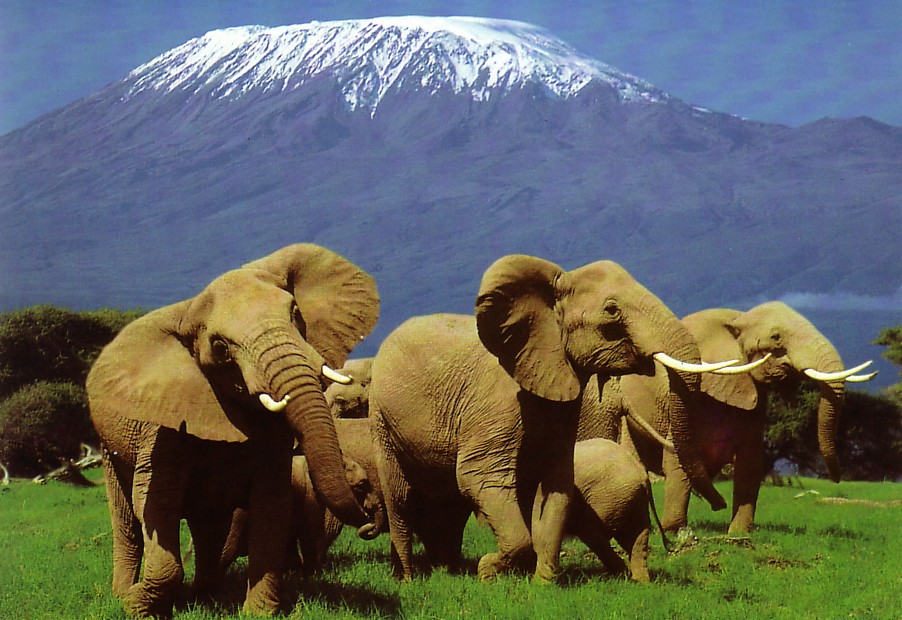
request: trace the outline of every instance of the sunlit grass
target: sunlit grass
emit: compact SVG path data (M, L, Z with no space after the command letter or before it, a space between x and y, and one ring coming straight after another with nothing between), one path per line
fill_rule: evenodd
M689 517L698 541L674 554L665 554L658 535L653 536L649 566L654 583L645 585L607 576L596 559L577 540L565 543L561 578L558 586L538 585L523 575L510 575L489 583L479 583L474 574L479 555L495 548L491 533L471 520L465 537L463 574L421 571L410 583L400 584L391 577L387 536L366 544L347 530L332 547L329 564L321 575L308 579L292 574L285 583L288 618L688 618L899 618L902 575L898 558L902 557L902 485L890 483L833 483L803 478L790 486L763 486L755 531L749 539L729 539L725 534L729 518L728 511L713 513L694 497ZM109 592L111 541L103 486L80 490L55 483L39 486L16 480L0 494L0 618L124 618L118 603ZM213 605L197 605L184 596L177 603L176 619L238 618L244 590L243 562L231 570L222 594ZM663 485L654 485L658 506L662 506ZM730 482L717 483L725 497L730 497ZM823 501L831 496L853 500L841 503Z

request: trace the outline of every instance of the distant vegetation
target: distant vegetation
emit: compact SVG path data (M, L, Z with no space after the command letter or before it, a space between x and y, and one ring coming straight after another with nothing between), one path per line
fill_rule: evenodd
M62 460L77 457L81 441L96 444L96 437L89 420L84 384L88 371L102 348L127 324L144 313L139 310L122 311L113 309L77 312L51 306L36 306L0 315L0 459L15 476L31 476L46 472L58 466ZM902 476L902 325L882 330L875 343L888 347L884 357L900 366L900 382L877 396L849 389L838 435L838 448L846 479L869 480L894 480ZM782 458L804 475L824 475L823 465L819 456L816 435L817 388L804 382L790 400L772 396L770 401L766 442L766 462L769 468Z
M456 575L440 570L402 585L391 577L388 536L362 542L347 528L332 548L323 574L309 578L289 574L285 584L288 619L365 618L640 618L644 620L751 618L786 620L833 618L889 619L899 617L899 559L902 555L902 499L898 483L833 482L794 477L792 486L763 485L752 538L725 538L730 510L712 512L694 496L688 515L698 540L674 554L665 553L658 535L652 536L649 563L653 583L641 585L605 574L599 562L580 541L565 541L561 562L563 573L559 587L535 584L523 575L506 576L486 584L475 577L475 565L481 554L495 549L492 533L471 519L464 536L464 575ZM81 490L52 481L42 488L25 481L15 481L0 494L0 573L0 618L46 618L125 619L121 606L110 593L111 537L103 485ZM222 591L209 604L197 605L186 591L177 601L173 620L224 620L247 617L238 613L246 588L244 563L230 570ZM663 484L653 484L658 506L663 502ZM729 498L731 483L717 482L719 491ZM90 478L100 480L100 470L88 471ZM185 566L190 584L193 565Z
M96 436L90 422L84 385L88 371L102 348L127 324L142 314L139 310L124 311L109 309L87 312L76 312L43 304L0 315L0 460L17 476L31 476L48 471L60 465L61 461L78 455L80 442L96 444Z

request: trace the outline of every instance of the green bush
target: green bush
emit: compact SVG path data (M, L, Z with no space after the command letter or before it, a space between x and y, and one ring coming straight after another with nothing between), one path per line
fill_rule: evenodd
M139 316L141 312L136 310L124 312L110 309L79 313L51 306L35 306L0 315L0 399L35 381L71 382L79 385L83 384L91 365L101 350L125 325Z
M84 387L70 382L59 383L40 381L22 388L0 402L0 462L5 463L14 476L33 476L58 467L64 460L78 455L81 441L96 444L96 434L90 421Z

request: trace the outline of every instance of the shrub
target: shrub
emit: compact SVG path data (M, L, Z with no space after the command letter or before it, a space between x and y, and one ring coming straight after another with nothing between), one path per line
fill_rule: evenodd
M8 466L12 474L20 476L33 476L58 467L62 461L78 455L81 441L96 445L97 437L89 418L86 395L83 387L70 382L53 382L39 381L22 388L0 402L0 460Z

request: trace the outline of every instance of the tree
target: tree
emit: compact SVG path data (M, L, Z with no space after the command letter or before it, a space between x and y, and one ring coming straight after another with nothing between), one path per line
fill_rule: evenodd
M890 399L894 400L897 404L902 405L902 324L882 330L880 336L872 342L875 344L886 346L887 350L883 352L883 356L890 361L899 366L900 377L900 381L896 384L886 389L885 392Z
M124 312L110 309L78 313L66 309L49 306L35 306L0 315L0 459L16 474L36 474L57 467L61 460L78 456L81 442L96 443L96 436L90 422L84 384L88 371L103 347L127 324L142 314L137 310Z
M14 474L33 476L58 467L61 462L78 454L81 442L96 444L96 434L89 419L87 403L84 387L68 382L50 382L40 381L23 387L0 402L0 462L5 463Z

